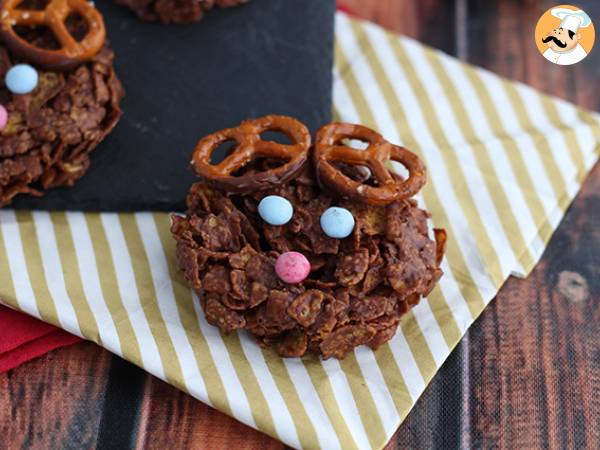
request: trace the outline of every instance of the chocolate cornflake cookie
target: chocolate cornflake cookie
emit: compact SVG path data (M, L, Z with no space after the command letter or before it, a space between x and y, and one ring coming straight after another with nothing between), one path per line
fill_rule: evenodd
M248 2L250 0L115 0L117 4L129 7L141 20L148 21L158 21L166 24L171 23L189 23L201 20L206 12L216 7L226 8L240 5Z
M21 2L17 0L4 0L0 8L0 77L3 81L0 88L0 206L7 205L17 194L26 193L38 196L48 189L60 186L70 186L87 171L90 163L89 154L112 130L122 114L119 104L124 92L113 68L113 53L105 41L104 23L99 12L84 0L29 0ZM64 21L57 23L55 19L61 15Z
M444 230L434 230L434 240L429 239L427 221L429 216L411 197L421 188L425 180L425 169L416 155L389 143L373 131L361 126L345 124L329 124L320 130L314 147L310 147L310 136L305 126L290 117L269 116L244 122L240 126L218 132L200 140L191 163L204 180L192 186L187 198L188 211L185 216L172 216L172 233L177 242L177 258L187 280L198 295L208 322L226 332L247 329L262 346L272 347L283 357L300 357L307 353L342 359L356 347L365 344L376 350L395 335L401 316L432 290L442 274L440 263L443 257L446 235ZM220 164L213 165L210 158L215 149L227 141L237 141L237 146ZM292 143L282 144L262 139L262 134L269 130L284 133ZM409 170L407 180L388 170L390 160L398 161ZM348 137L368 142L367 150L357 150L346 146Z

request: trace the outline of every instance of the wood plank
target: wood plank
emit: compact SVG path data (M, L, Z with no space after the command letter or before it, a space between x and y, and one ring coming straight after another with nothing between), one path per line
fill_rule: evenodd
M112 358L110 354L91 343L81 343L48 354L0 376L0 448L22 448L26 449L91 448L95 446L102 415L105 387Z
M135 447L139 449L156 448L171 448L176 441L178 448L193 450L198 449L275 450L284 448L283 444L220 413L165 383L153 377L148 377L145 388L139 421L140 425Z

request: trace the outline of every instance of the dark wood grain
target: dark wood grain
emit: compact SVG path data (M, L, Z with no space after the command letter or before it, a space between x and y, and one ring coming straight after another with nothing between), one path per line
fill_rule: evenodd
M176 392L171 386L153 377L148 377L139 417L140 427L136 442L136 449L165 449L172 448L175 442L178 448L192 449L199 449L274 450L284 448L281 443L249 428L242 424L219 413L199 402L193 398L180 392Z
M105 391L109 372L114 357L106 351L100 349L94 344L86 342L52 352L23 366L0 376L0 449L41 449L94 448L96 443L104 406Z
M461 341L386 448L411 449L436 448L553 448L600 448L600 231L600 166L596 167L569 211L538 266L527 280L510 279ZM283 445L215 411L92 344L84 343L52 353L0 377L0 448L143 448L278 449ZM557 2L542 0L343 0L343 4L364 17L512 79L518 80L596 111L600 110L600 49L596 48L583 62L571 68L550 65L536 52L532 33L539 15ZM576 3L600 21L600 1L582 0Z

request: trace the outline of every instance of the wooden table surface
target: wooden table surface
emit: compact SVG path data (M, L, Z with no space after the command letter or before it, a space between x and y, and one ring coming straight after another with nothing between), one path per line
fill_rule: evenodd
M459 344L394 437L387 448L518 448L600 448L600 209L600 165L596 166L554 237L540 264L527 280L510 279ZM283 445L221 414L90 343L81 343L46 355L0 377L0 450L21 448L60 449L99 448L216 449L282 449ZM536 53L532 32L541 13L560 2L537 0L345 0L340 2L364 17L502 75L520 81L593 110L600 111L600 48L596 48L585 61L573 67L553 66ZM600 22L600 0L579 0L577 4Z

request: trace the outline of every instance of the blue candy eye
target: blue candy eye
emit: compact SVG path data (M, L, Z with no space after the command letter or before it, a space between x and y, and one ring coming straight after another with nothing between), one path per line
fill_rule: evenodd
M32 66L25 64L17 64L8 70L5 75L5 85L13 94L27 94L33 91L37 87L39 79L38 72Z
M339 207L329 207L321 216L320 221L321 227L326 235L331 238L342 239L348 237L352 232L355 226L355 221L351 212L347 209Z
M278 226L283 225L289 222L293 215L293 206L288 200L280 196L272 195L263 198L260 202L258 208L259 214L264 221L271 225Z

